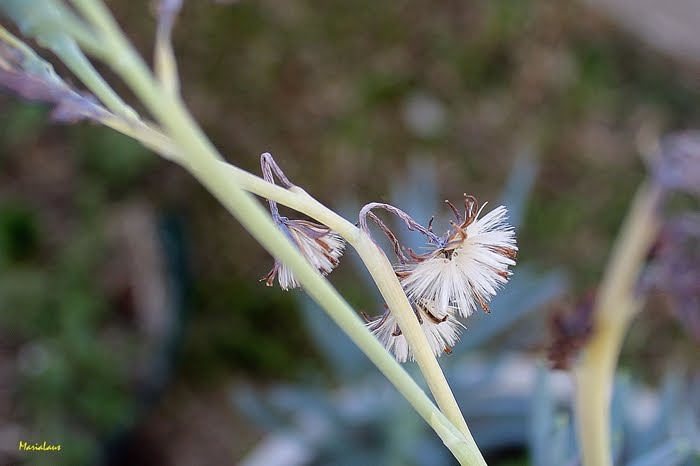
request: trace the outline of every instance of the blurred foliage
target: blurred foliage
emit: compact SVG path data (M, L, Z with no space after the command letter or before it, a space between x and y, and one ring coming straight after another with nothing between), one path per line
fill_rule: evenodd
M310 350L307 333L298 328L298 317L294 310L296 306L294 300L289 294L273 293L266 287L255 286L249 282L226 280L219 283L213 282L194 290L194 299L199 306L187 329L187 337L183 351L183 366L186 376L203 383L210 383L224 375L234 366L236 370L257 374L273 374L277 377L292 378L310 362L317 359Z
M13 203L0 204L0 254L2 254L0 262L8 264L15 264L29 258L32 254L36 252L38 231L33 211L24 205Z
M78 133L75 145L79 151L78 156L82 158L81 163L88 176L103 182L104 188L127 194L135 187L145 182L144 175L157 159L138 143L108 128L100 127L95 127L91 131Z
M99 230L90 219L79 224L66 246L39 260L38 244L47 242L33 217L27 210L15 207L0 210L0 236L3 240L2 250L11 261L0 261L0 313L3 317L0 336L4 350L14 350L17 364L17 377L11 387L15 415L27 422L26 428L36 436L55 444L64 444L66 453L60 456L60 464L87 464L97 455L96 440L120 426L127 425L133 414L133 394L129 388L129 365L136 352L128 334L113 333L108 339L104 333L107 308L104 295L98 291L95 274L102 248ZM59 464L49 454L35 457L33 464Z

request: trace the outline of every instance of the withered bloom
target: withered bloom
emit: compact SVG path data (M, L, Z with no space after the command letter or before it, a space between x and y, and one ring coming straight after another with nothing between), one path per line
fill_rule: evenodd
M398 268L402 284L410 299L416 300L423 299L433 302L442 314L453 310L463 317L467 317L478 307L489 313L488 302L507 281L511 274L509 267L514 265L517 251L513 229L507 223L507 210L502 205L479 219L480 210L474 198L465 195L465 218L450 204L457 220L449 231L434 244L432 250L422 255L410 254L411 260Z
M326 226L306 220L290 219L280 215L276 202L268 200L273 220L278 226L296 246L309 263L325 276L337 266L345 248L345 242L342 237ZM276 276L282 289L286 290L301 286L290 269L276 259L273 268L262 279L268 286L272 286ZM286 177L269 153L265 153L260 156L264 180L274 184L273 172L286 188L294 186Z
M439 354L458 340L460 326L455 317L468 317L478 306L490 313L488 302L508 280L511 274L509 267L514 265L517 251L514 231L507 221L507 211L502 205L479 219L481 211L474 197L464 195L464 216L450 203L446 201L457 221L451 222L452 228L440 237L432 231L432 222L426 227L419 224L407 214L394 206L380 203L372 203L365 206L360 213L360 227L369 234L367 217L376 222L392 243L399 262L396 273L435 353ZM408 248L406 255L397 239L385 224L370 211L377 207L393 213L403 220L407 227L424 235L428 240L429 252L418 254ZM400 361L409 359L410 351L404 338L396 339L393 316L386 314L367 323L369 327Z
M458 342L463 325L452 316L447 314L439 314L432 303L425 301L412 303L414 312L425 334L429 344L436 357L444 353L451 353L451 348ZM365 316L367 326L385 347L394 354L397 361L404 362L414 359L414 355L392 313L387 308L382 316L371 318Z
M376 203L366 205L360 213L360 223L367 232L366 216L376 221L394 244L394 249L400 262L397 268L397 274L410 300L417 302L423 300L434 303L439 313L444 314L455 312L466 318L479 306L489 313L488 302L507 281L511 274L509 267L514 265L517 252L514 230L507 222L507 210L500 206L479 219L481 211L474 197L465 195L464 199L465 211L463 216L450 202L446 201L456 218L456 222L450 222L453 227L442 236L434 235L431 224L424 228L404 212L392 206ZM394 235L370 211L375 208L382 208L398 215L407 225L409 229L418 231L428 238L429 251L424 254L418 254L408 249L408 256L404 255Z
M293 220L273 214L274 219L279 227L292 241L308 261L312 265L324 275L330 273L338 264L343 252L345 244L344 240L336 233L324 226L313 222L302 220ZM273 268L263 279L268 286L272 286L276 275L282 289L286 290L300 286L290 269L276 259Z

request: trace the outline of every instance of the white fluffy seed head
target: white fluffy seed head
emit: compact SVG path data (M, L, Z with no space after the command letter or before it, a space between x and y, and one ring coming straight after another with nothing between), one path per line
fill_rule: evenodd
M514 259L517 249L514 231L507 221L507 209L501 206L465 227L466 238L460 245L450 251L437 249L425 259L398 268L405 275L401 282L410 300L414 301L425 300L433 303L440 314L455 312L464 317L468 316L480 306L488 311L487 303L508 280L511 273L507 268L516 264Z
M423 301L421 306L414 305L416 314L422 322L421 327L435 356L439 357L445 352L450 350L459 340L463 325L450 315L436 315L434 306L430 303ZM384 315L367 323L368 327L383 345L394 354L398 362L414 361L414 355L408 343L406 338L400 330L392 313L388 310Z

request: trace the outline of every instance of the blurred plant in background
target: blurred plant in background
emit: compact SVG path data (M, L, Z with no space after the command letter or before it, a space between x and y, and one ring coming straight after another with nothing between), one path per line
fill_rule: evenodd
M130 430L166 383L172 359L172 340L177 338L177 318L184 305L182 229L175 217L158 216L143 202L135 199L105 208L110 191L119 190L139 177L146 165L144 150L123 138L112 138L112 131L79 137L85 152L65 164L78 163L87 168L80 185L44 186L39 179L31 198L4 197L0 205L0 345L2 356L2 399L3 419L0 463L12 463L17 452L17 439L41 437L54 444L73 445L62 452L60 464L90 464L100 457L107 439L117 444L119 433ZM35 116L44 114L21 107L12 115L14 124L36 127ZM56 457L37 455L32 464L56 465ZM65 224L59 217L63 211L77 212L75 223ZM21 173L21 167L5 161L6 174ZM47 161L45 177L62 175ZM4 145L24 143L25 136L14 133L14 142L3 140Z

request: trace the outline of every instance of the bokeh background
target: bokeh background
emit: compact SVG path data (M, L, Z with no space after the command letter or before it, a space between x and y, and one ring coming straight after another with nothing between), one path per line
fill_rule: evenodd
M520 297L552 285L536 302L530 324L513 328L523 336L511 350L530 368L545 357L548 312L569 305L596 287L612 242L634 192L646 172L643 155L668 131L700 127L700 45L692 39L700 8L692 1L601 2L522 0L313 2L264 0L232 2L186 1L175 32L184 97L196 118L230 162L259 174L259 153L270 150L291 180L351 219L367 201L390 201L410 212L439 206L443 198L458 201L465 191L486 202L507 199L519 206L518 240L524 277ZM318 455L298 460L290 444L269 442L270 433L286 429L254 421L239 393L259 397L281 385L340 391L350 383L338 375L338 363L318 339L328 330L309 327L318 311L297 292L269 289L257 280L271 268L272 260L203 188L180 169L111 130L86 124L70 126L50 124L47 109L0 94L0 464L132 464L159 465L282 464L341 464ZM652 392L671 366L692 365L697 345L668 314L666 301L657 298L634 324L622 355L623 369ZM121 25L146 57L150 55L155 18L149 2L108 1ZM349 259L330 277L354 307L376 313L382 305ZM519 435L495 434L487 453L493 464L534 464L525 421ZM18 439L62 443L62 455L29 457L16 452ZM252 462L261 443L283 452L281 462ZM413 456L393 464L451 464L439 448L426 460ZM489 319L480 318L466 330L461 345L469 341ZM399 397L378 380L375 397ZM391 464L377 456L345 464ZM518 301L497 308L500 314L516 312ZM315 436L304 448L317 453L321 443ZM505 350L498 343L480 352L489 355ZM368 435L357 444L375 446L377 440ZM399 424L422 422L405 413ZM115 81L115 88L130 97L124 86ZM528 394L520 402L529 413ZM566 386L565 372L554 374Z

